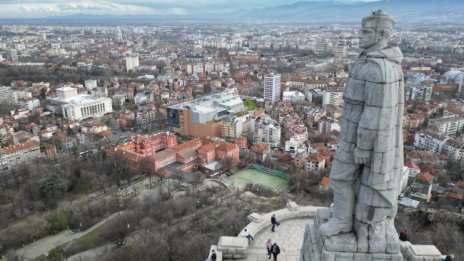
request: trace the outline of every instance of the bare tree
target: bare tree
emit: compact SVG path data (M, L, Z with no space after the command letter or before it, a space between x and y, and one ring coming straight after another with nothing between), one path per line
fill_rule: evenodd
M152 187L153 177L156 175L162 176L155 171L155 166L153 160L149 157L145 157L139 164L140 169L146 173L148 175L149 179L150 188ZM161 177L160 179L162 179Z
M123 152L119 149L114 156L110 158L113 168L113 172L114 178L115 178L118 185L119 186L126 182L130 184L131 180L130 178L133 176L134 171L134 167L131 166L128 162L128 161L123 158Z
M234 159L230 157L226 157L221 160L221 164L224 171L227 175L231 175L231 169L236 166Z

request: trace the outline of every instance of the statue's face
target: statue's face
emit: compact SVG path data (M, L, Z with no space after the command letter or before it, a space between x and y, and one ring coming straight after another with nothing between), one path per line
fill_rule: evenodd
M372 29L374 28L370 28L362 27L359 33L359 47L363 49L367 49L373 46L377 43L377 35L376 30Z

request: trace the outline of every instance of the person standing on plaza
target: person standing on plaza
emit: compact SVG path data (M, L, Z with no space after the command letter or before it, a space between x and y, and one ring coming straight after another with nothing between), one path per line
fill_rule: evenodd
M272 252L271 252L273 244L272 243L271 239L268 239L266 243L266 247L268 252L268 259L272 258L271 257Z
M211 261L216 261L217 257L217 256L214 250L212 250L210 258Z
M277 224L278 227L279 224L276 219L275 214L273 214L271 218L271 222L272 226L271 231L274 232L275 232L275 228Z
M273 244L271 249L274 259L273 261L277 261L277 257L279 253L280 255L280 249L278 245L274 242L274 244Z

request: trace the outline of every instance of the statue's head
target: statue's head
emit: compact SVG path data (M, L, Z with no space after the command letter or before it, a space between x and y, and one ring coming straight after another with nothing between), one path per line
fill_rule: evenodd
M395 24L394 20L390 15L380 10L377 11L373 12L368 16L362 19L362 27L360 31L359 38L359 46L363 49L380 49L385 48L388 44L388 40L392 33Z

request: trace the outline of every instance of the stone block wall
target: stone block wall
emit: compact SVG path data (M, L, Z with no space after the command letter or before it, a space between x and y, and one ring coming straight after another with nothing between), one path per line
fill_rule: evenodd
M246 253L248 246L248 242L246 238L242 237L233 237L221 236L218 243L217 248L218 252L220 252L222 256L222 258L227 259L239 259L244 258L246 257Z

